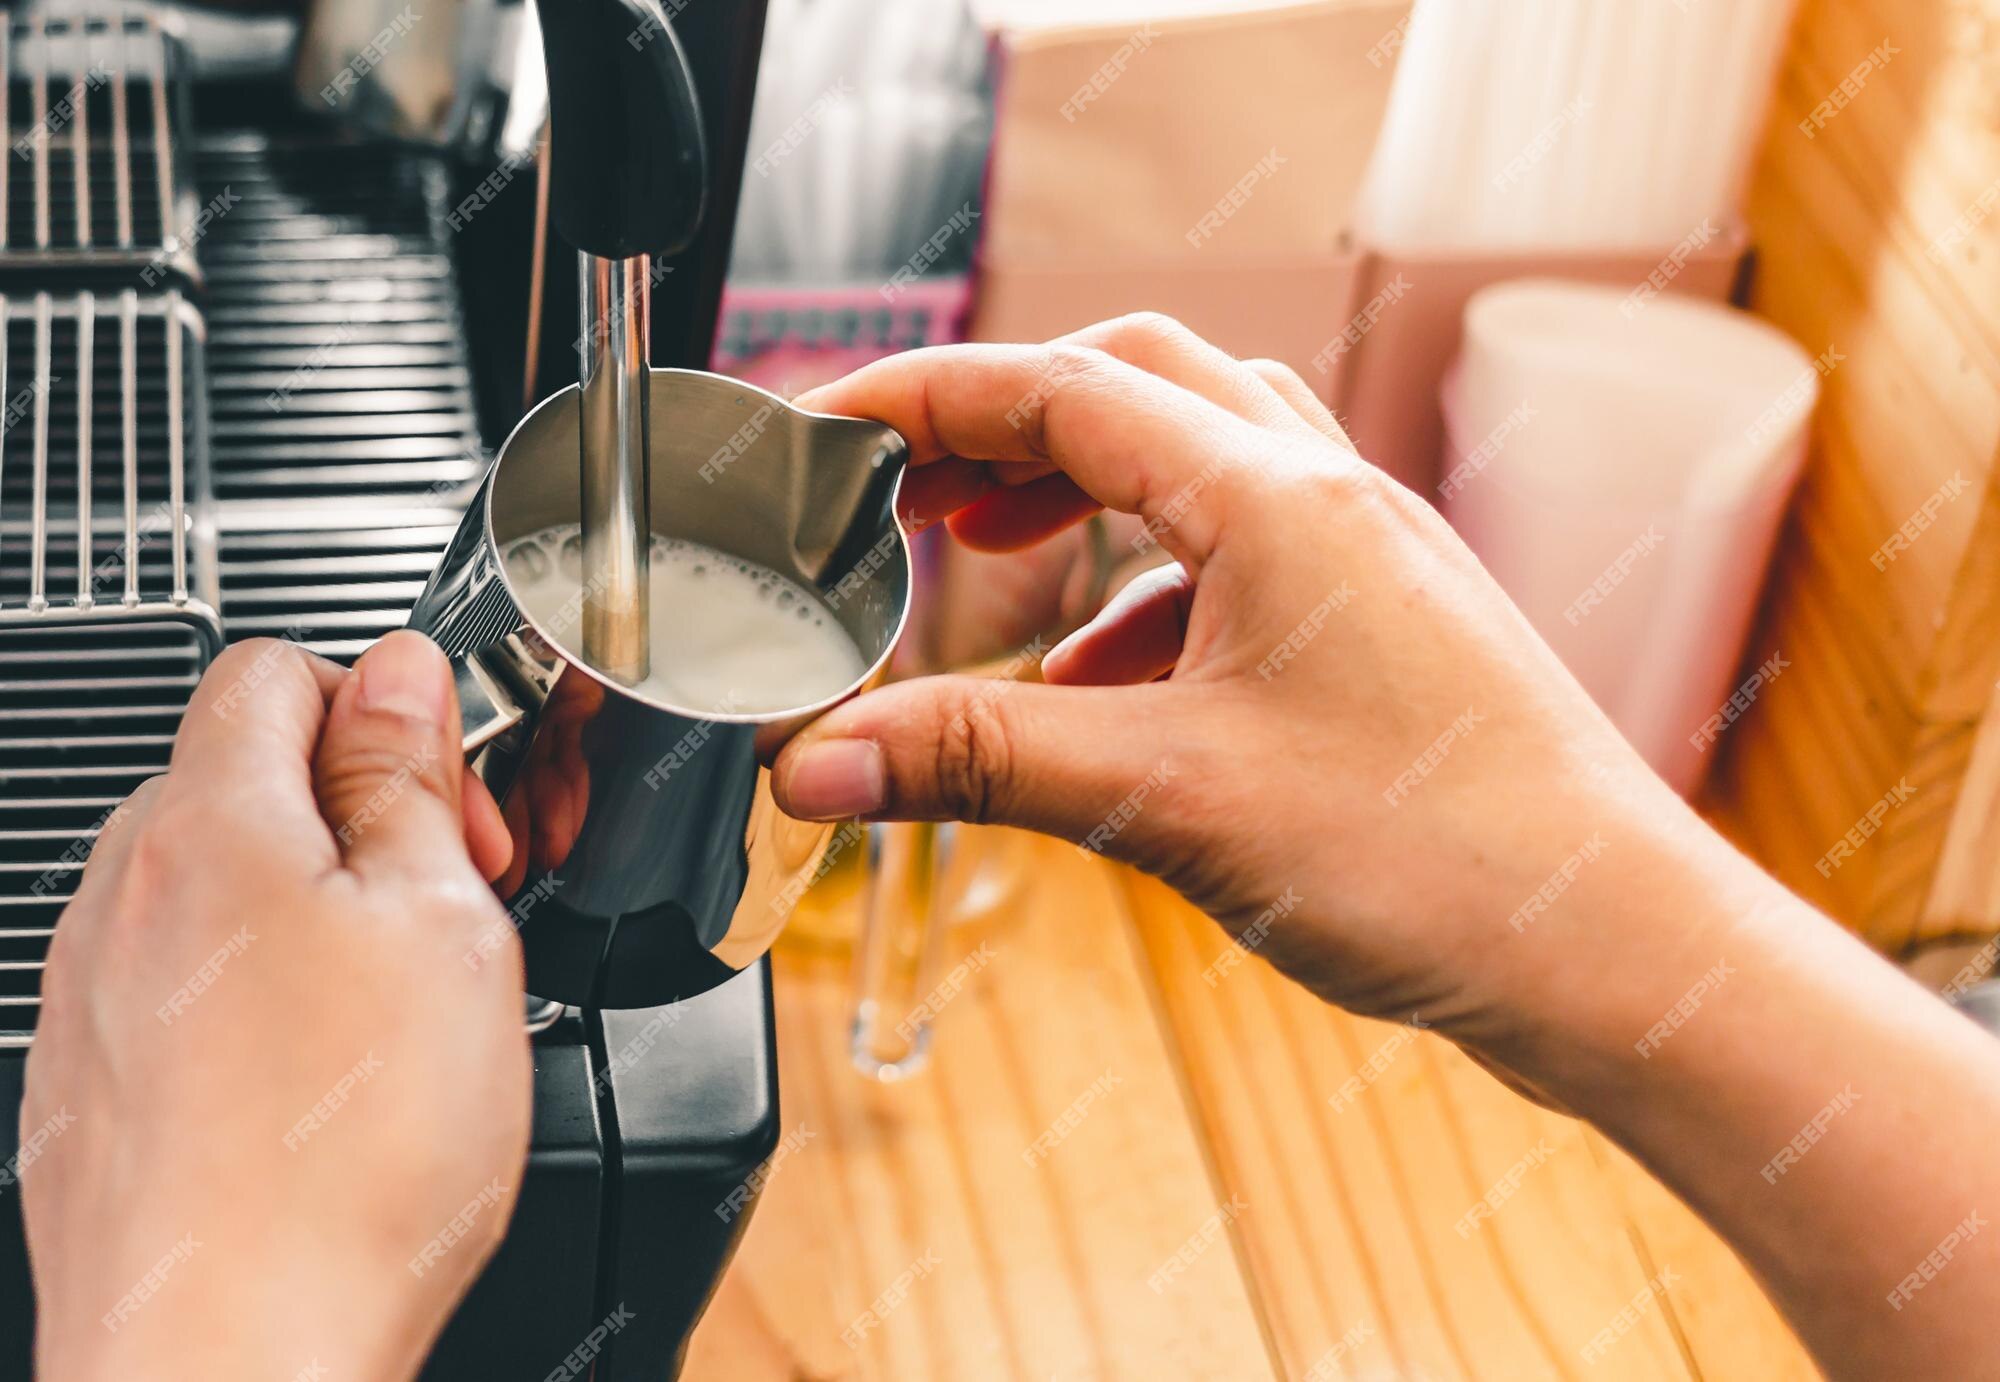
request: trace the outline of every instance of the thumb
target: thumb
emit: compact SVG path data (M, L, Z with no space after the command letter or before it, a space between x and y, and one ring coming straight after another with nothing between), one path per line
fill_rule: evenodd
M315 795L349 868L358 873L389 872L434 877L443 861L466 858L461 793L462 753L456 694L449 663L440 649L422 634L399 630L388 635L359 658L354 673L336 690L314 760Z
M1192 742L1174 732L1180 695L1170 683L1120 688L1068 687L964 676L943 676L894 684L834 709L785 747L773 767L774 794L781 809L798 818L820 820L848 818L944 820L1008 824L1064 837L1101 851L1117 838L1116 854L1131 854L1173 818L1171 803L1182 791L1174 748Z

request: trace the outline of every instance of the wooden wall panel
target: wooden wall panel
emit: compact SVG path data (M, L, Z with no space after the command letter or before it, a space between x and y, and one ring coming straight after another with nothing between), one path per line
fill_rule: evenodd
M2000 0L1805 0L1782 70L1748 208L1761 259L1753 305L1815 353L1831 349L1844 358L1826 379L1811 461L1778 557L1766 609L1748 652L1760 660L1778 650L1793 666L1732 731L1708 800L1721 823L1787 880L1891 952L1940 936L2000 930L2000 859L1977 857L2000 785L2000 764L1968 776L2000 663L2000 130ZM1822 876L1817 862L1876 802L1904 782L1915 791L1852 858ZM1870 558L1954 476L1964 483L1910 547L1879 571ZM1884 43L1897 51L1874 66L1852 99L1809 138L1799 125Z

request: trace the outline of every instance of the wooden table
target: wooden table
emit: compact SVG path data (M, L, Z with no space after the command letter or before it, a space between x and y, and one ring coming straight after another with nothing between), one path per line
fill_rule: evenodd
M785 1127L798 1144L771 1175L744 1244L693 1344L689 1379L1232 1378L1507 1379L1572 1377L1806 1379L1818 1374L1734 1257L1687 1211L1601 1138L1508 1092L1439 1038L1330 1010L1252 958L1223 973L1209 969L1230 943L1168 890L1054 843L989 831L978 847L1013 852L1025 889L1004 914L959 929L960 950L985 942L991 956L939 1013L932 1069L898 1086L866 1082L847 1065L848 961L832 951L789 945L778 954L777 1002ZM1491 1191L1492 1215L1466 1227L1467 1213Z

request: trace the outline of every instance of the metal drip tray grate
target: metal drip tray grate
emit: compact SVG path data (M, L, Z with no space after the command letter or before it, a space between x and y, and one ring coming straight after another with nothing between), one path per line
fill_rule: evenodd
M311 516L315 525L268 527L253 519L247 527L222 533L220 549L225 621L231 638L284 637L326 657L348 663L384 634L401 626L456 527L456 510L434 509L426 511L329 511Z
M444 168L434 159L316 137L237 133L204 141L198 166L201 196L232 195L232 208L214 222L201 247L208 287L215 485L224 499L310 498L341 502L395 498L436 501L481 473L468 352L445 216Z
M0 18L0 138L8 166L0 181L0 270L106 268L130 279L134 269L147 271L146 286L155 286L170 269L192 278L191 229L197 215L176 132L187 127L179 50L148 14L50 14L37 11Z
M0 627L25 622L87 622L165 618L190 623L215 647L222 641L206 518L200 319L179 294L0 294L0 299L0 607Z
M199 631L183 624L133 623L86 628L0 626L0 1047L25 1045L35 1025L43 959L56 918L73 891L83 861L107 815L139 782L165 769L181 712L208 659Z
M344 662L404 622L483 467L456 272L449 253L443 169L433 158L402 149L340 143L321 135L223 131L199 149L200 196L228 202L200 238L202 312L172 291L5 294L0 376L0 422L0 1046L25 1044L35 1025L41 963L51 929L105 815L143 778L164 769L183 707L213 651L225 640L279 636Z

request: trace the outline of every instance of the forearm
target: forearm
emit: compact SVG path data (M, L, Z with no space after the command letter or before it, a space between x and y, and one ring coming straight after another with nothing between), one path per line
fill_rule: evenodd
M2000 1376L1990 1323L2000 1316L2000 1234L1989 1222L2000 1209L2000 1046L1690 821L1663 828L1577 889L1576 916L1590 919L1566 932L1559 980L1497 1057L1626 1147L1702 1214L1742 1255L1832 1376Z

